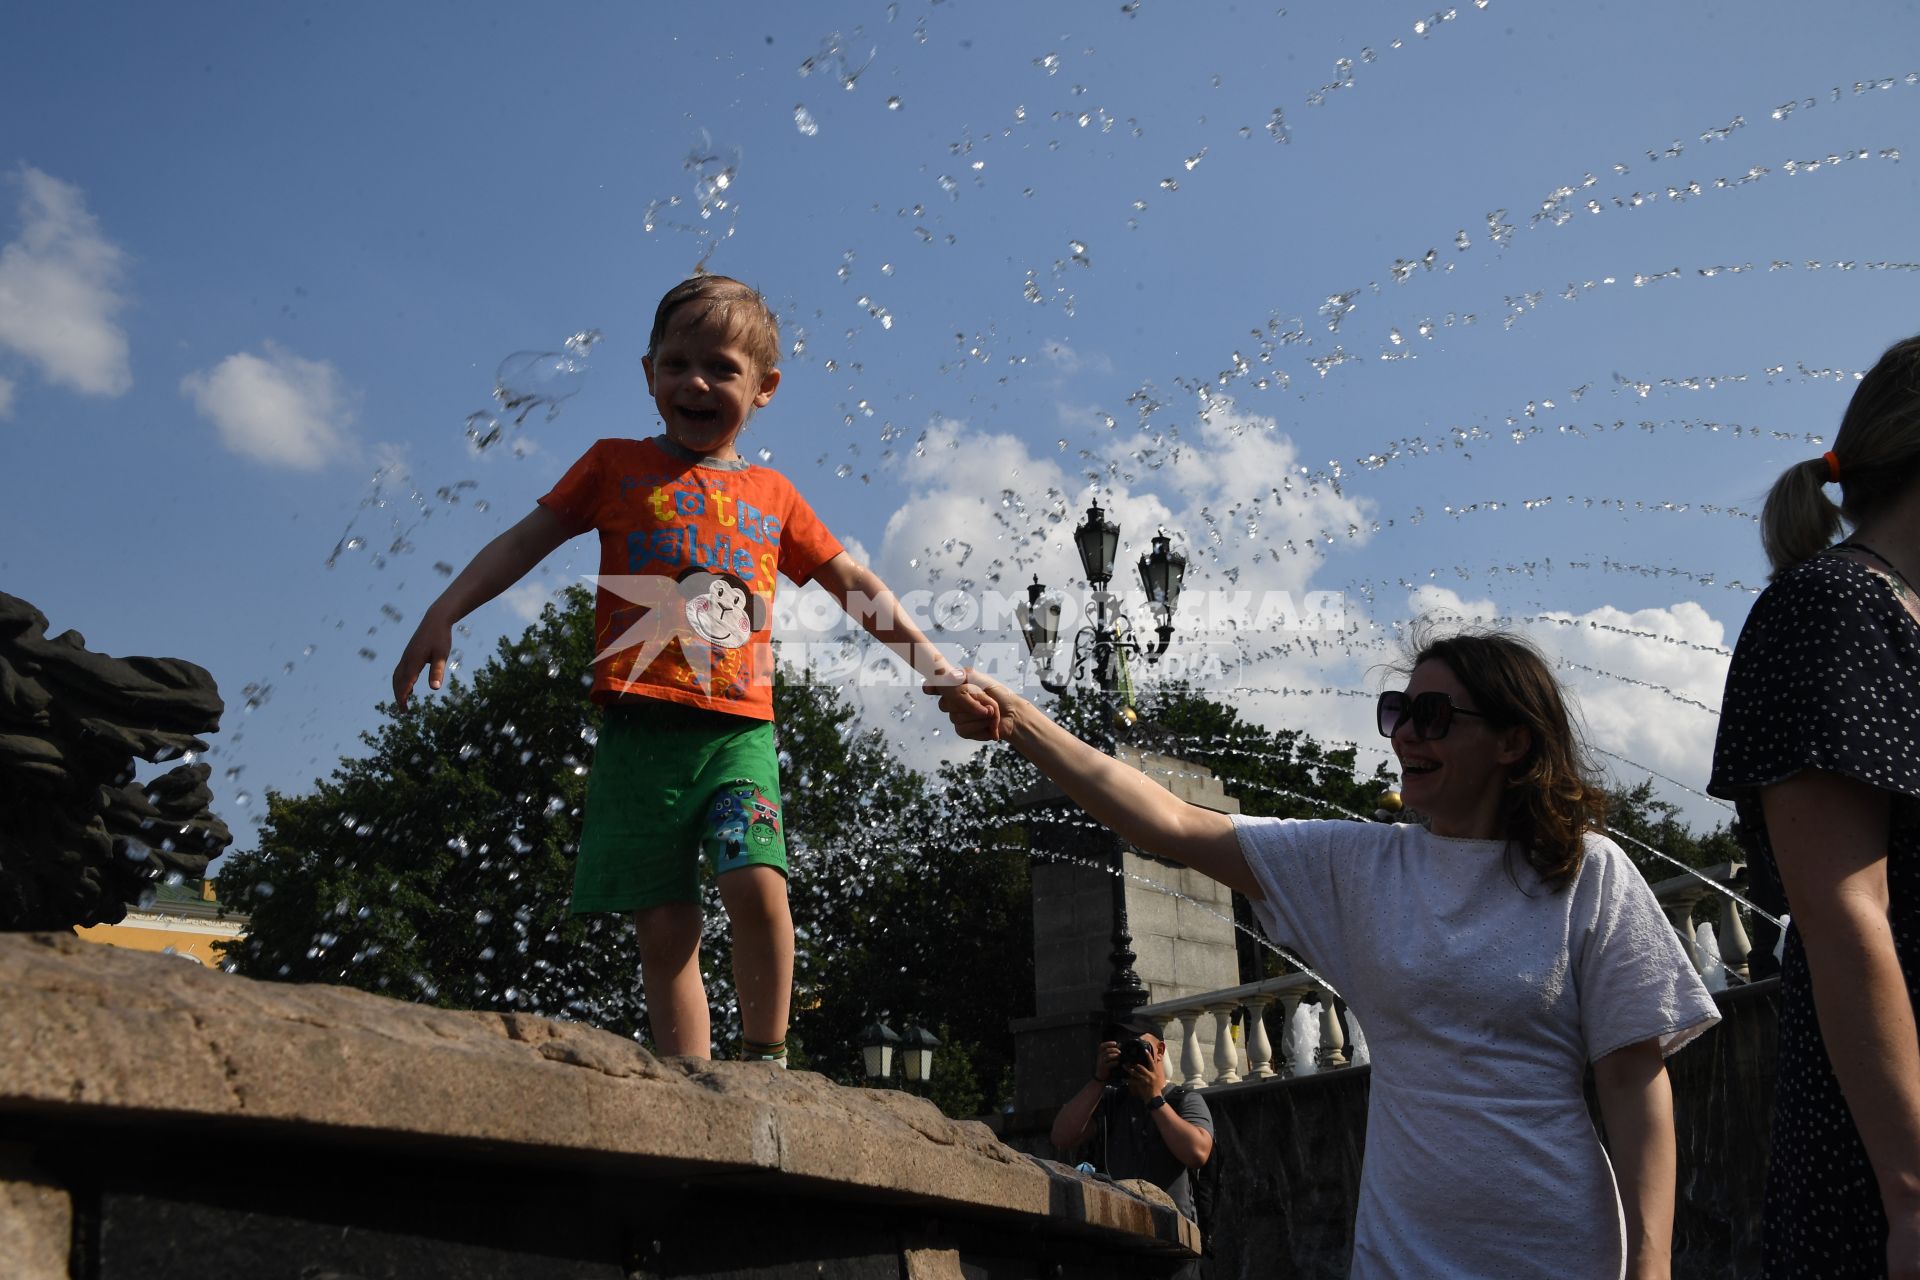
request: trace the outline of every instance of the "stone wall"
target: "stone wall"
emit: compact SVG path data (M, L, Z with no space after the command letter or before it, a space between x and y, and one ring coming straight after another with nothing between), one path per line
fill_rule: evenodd
M755 1065L656 1058L632 1042L573 1023L417 1007L343 988L270 984L57 935L0 935L0 1250L9 1280L200 1280L212 1274L262 1280L439 1280L858 1277L919 1280L1166 1277L1194 1256L1198 1233L1154 1187L1103 1183L1008 1149L982 1124L949 1121L927 1102L899 1092L840 1088L815 1075Z

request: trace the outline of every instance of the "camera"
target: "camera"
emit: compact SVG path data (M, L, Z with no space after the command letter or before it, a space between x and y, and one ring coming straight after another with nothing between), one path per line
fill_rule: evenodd
M1130 1066L1137 1065L1150 1070L1152 1062L1152 1053L1145 1040L1137 1036L1121 1039L1118 1044L1119 1056L1116 1065L1117 1070L1123 1071Z

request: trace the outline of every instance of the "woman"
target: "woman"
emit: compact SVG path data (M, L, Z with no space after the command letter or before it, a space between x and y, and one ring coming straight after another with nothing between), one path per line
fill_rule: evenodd
M1920 1277L1920 1050L1913 1003L1920 971L1920 608L1912 584L1920 581L1920 336L1889 349L1855 391L1830 452L1788 469L1774 485L1763 511L1762 532L1774 579L1751 609L1730 668L1709 791L1737 802L1738 824L1759 882L1776 875L1791 914L1782 966L1778 1080L1765 1213L1765 1274L1770 1277ZM1840 486L1838 507L1822 493L1829 482ZM1854 534L1830 547L1845 520Z
M1539 653L1512 636L1474 633L1426 643L1414 657L1406 689L1381 694L1378 723L1401 761L1405 804L1427 817L1427 826L1228 817L1184 803L1140 773L1092 750L1007 689L967 674L996 701L997 718L950 690L941 700L963 736L1005 739L1100 821L1142 850L1187 863L1248 896L1270 937L1299 949L1340 991L1365 1025L1374 1060L1352 1270L1353 1276L1667 1276L1675 1185L1675 1139L1663 1056L1715 1021L1715 1008L1643 879L1617 846L1596 833L1604 802L1586 772L1561 694ZM1582 1081L1591 1062L1613 1157L1611 1171L1586 1109Z

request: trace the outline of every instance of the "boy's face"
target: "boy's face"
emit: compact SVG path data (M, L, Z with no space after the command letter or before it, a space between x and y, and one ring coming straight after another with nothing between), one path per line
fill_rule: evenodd
M653 355L642 360L649 386L669 438L687 450L719 460L738 459L735 442L753 410L768 404L781 380L778 369L759 370L729 326L702 317L696 312L686 320L673 320Z

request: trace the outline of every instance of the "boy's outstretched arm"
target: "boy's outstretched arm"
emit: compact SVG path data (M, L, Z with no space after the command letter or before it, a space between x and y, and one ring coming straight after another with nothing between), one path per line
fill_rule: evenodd
M948 678L928 680L925 691L936 695L962 738L1006 741L1102 825L1144 852L1181 862L1254 899L1265 896L1247 863L1229 817L1179 799L1143 773L1089 746L1008 687L969 670L960 683ZM990 716L980 708L989 699L996 709Z
M920 630L880 577L842 551L815 570L814 577L866 631L900 655L924 678L958 679L959 673Z
M581 531L547 507L537 506L533 512L485 546L426 611L393 672L393 688L396 706L404 708L422 669L429 668L429 688L441 689L451 648L452 627L461 619L518 581L556 548Z

